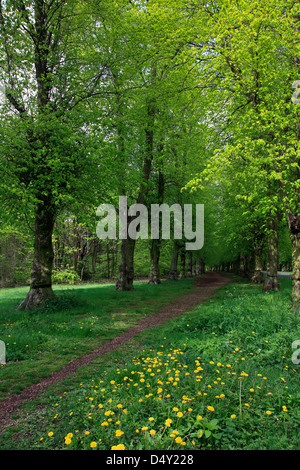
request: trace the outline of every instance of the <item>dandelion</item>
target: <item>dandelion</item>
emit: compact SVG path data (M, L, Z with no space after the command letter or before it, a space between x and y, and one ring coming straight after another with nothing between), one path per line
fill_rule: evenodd
M167 419L165 422L165 425L168 427L170 427L171 423L172 425L172 420L171 419Z
M156 431L152 429L151 431L150 429L150 435L153 436L156 434Z
M231 419L235 419L236 417L235 413L234 415L233 413L231 416Z
M121 437L124 433L124 432L120 430L116 430L116 437Z
M125 450L125 446L122 444L120 444L116 446L112 446L111 449L112 450Z
M273 413L271 411L267 410L266 413L267 415L271 415Z
M93 442L90 443L90 447L92 448L96 448L97 447L97 443L93 441Z
M48 435L49 437L53 437L53 432L49 432Z
M183 416L183 413L182 412L178 412L177 415L179 418Z
M181 443L182 442L182 438L181 437L177 437L175 440L176 443Z
M215 410L214 407L210 406L207 406L207 409L212 412L216 411Z
M71 443L72 442L70 437L66 437L65 439L65 443L66 445L70 445Z

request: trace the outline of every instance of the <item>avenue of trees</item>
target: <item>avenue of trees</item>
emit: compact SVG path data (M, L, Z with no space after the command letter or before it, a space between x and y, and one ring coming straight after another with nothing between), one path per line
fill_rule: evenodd
M33 309L54 295L52 288L54 282L72 282L115 278L117 290L132 290L135 276L149 277L149 282L159 284L162 276L172 279L199 274L207 268L236 272L249 277L266 291L279 289L277 274L279 269L293 271L292 304L300 309L300 109L297 103L300 74L300 2L288 0L185 1L181 0L0 0L0 204L0 286L30 284L29 293L18 308ZM107 203L118 206L119 196L127 196L128 206L137 203L148 207L152 204L205 204L205 239L203 249L196 251L185 251L185 239L101 240L96 236L97 206Z

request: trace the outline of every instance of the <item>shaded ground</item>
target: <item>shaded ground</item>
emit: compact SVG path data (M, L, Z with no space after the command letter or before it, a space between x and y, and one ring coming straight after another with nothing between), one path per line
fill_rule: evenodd
M78 368L89 363L98 357L107 353L115 350L132 339L132 338L146 329L156 326L169 320L183 313L187 312L200 303L206 300L219 288L226 285L232 281L232 277L224 274L215 273L207 273L195 281L194 287L191 292L183 295L175 301L162 308L159 312L141 320L137 325L124 332L119 336L107 342L103 345L90 353L72 361L60 370L43 379L38 383L32 385L26 389L20 394L15 394L1 402L0 407L0 434L6 428L14 423L11 417L12 413L24 402L35 398L48 387L64 380L70 375L76 372Z

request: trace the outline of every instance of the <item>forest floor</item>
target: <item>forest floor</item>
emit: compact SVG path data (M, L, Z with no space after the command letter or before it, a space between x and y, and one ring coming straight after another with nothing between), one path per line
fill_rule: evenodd
M12 415L23 403L34 399L52 385L61 382L74 373L81 367L89 363L97 358L117 349L145 330L156 326L189 311L196 306L207 300L214 294L216 290L228 284L234 280L234 276L214 272L208 273L196 279L192 290L166 305L158 312L143 319L137 324L113 339L108 341L100 347L95 349L91 352L71 361L58 371L54 372L49 376L34 384L28 387L21 393L12 395L1 402L0 417L0 434L9 426L14 425L15 421L13 420Z

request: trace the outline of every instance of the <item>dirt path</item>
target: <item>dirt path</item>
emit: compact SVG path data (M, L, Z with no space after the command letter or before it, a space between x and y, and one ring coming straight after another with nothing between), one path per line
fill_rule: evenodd
M102 346L87 354L66 364L61 370L53 373L39 382L28 387L20 394L13 395L0 403L0 434L9 426L15 424L11 418L11 414L24 402L35 398L48 387L64 380L70 375L76 372L78 368L89 363L99 356L118 349L120 346L128 342L135 336L144 330L155 326L190 310L197 305L206 300L219 288L231 282L232 277L216 273L209 273L196 280L192 291L182 296L161 309L159 312L141 320L137 325L124 332L119 336L107 342Z

